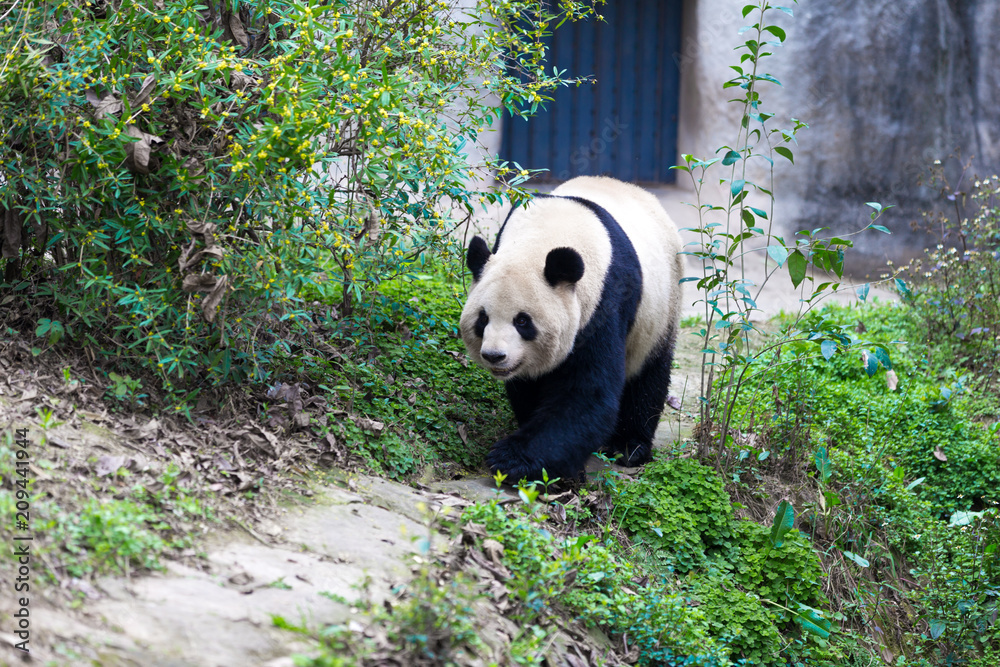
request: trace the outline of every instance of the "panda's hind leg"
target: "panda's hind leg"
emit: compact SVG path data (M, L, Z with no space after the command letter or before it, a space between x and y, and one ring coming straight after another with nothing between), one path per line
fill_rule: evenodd
M648 462L651 457L653 439L667 397L673 353L673 344L665 344L658 353L649 358L639 374L626 382L621 400L615 432L606 448L611 455L622 454L618 462L623 465L636 466Z

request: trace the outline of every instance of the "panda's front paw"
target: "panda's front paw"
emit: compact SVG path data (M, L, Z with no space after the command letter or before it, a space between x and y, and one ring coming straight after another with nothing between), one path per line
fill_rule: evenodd
M620 462L627 467L636 467L644 464L650 461L652 457L652 444L633 440L628 442L624 449L624 460Z
M491 473L501 472L506 475L506 482L515 485L522 479L526 478L530 481L541 477L533 464L524 457L524 443L515 436L509 436L496 442L486 457L486 461Z
M604 449L603 451L615 458L616 463L624 467L636 467L645 464L651 459L652 451L652 447L651 443L631 439L627 440L623 438L614 438Z

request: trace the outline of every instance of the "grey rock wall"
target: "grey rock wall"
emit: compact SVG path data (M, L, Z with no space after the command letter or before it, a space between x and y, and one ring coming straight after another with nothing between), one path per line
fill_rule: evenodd
M901 259L920 252L929 239L911 231L909 222L941 204L938 190L926 185L924 176L935 159L944 161L952 178L958 174L956 152L974 164L970 172L983 176L1000 171L1000 3L995 0L804 0L794 7L795 19L777 15L789 38L766 65L785 85L762 89L765 111L804 119L811 127L800 135L795 167L781 165L778 171L778 210L787 230L828 226L840 234L859 228L867 219L864 201L896 205L882 220L894 235L868 235L858 247L871 263L882 258ZM743 3L732 0L687 0L685 4L681 138L681 151L709 157L722 143L732 143L740 109L725 101L733 96L720 88L737 56L728 48L743 40L736 32L744 20L737 12Z

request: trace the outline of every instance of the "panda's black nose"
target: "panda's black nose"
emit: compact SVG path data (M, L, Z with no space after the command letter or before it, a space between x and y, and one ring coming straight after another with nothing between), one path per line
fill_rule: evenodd
M481 356L490 363L495 364L500 362L506 358L506 354L501 352L496 353L486 352L482 352Z

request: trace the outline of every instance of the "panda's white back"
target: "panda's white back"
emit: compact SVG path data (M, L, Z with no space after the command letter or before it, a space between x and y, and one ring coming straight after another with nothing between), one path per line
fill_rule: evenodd
M578 197L592 201L609 212L629 238L638 256L643 275L643 290L634 326L626 342L626 375L631 377L639 373L645 360L665 341L676 321L681 305L682 258L678 254L682 248L682 242L675 226L657 199L642 188L607 177L581 176L566 182L555 189L553 195ZM610 262L610 258L602 265L601 277Z

